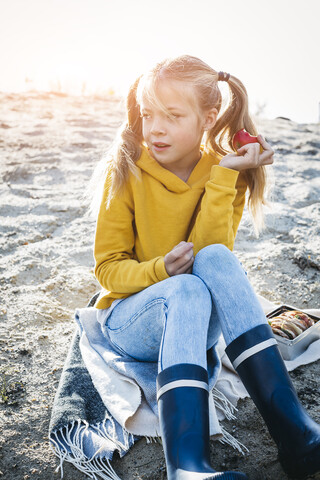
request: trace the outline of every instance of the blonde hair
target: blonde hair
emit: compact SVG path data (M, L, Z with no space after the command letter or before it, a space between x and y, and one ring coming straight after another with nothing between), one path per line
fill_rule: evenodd
M103 174L99 173L100 180L105 184L107 177L109 186L107 205L113 197L124 185L128 179L130 172L136 173L135 162L139 159L143 140L142 129L142 122L139 103L143 94L147 95L149 100L161 106L161 103L157 97L157 83L164 80L181 81L194 87L199 110L203 112L213 108L218 109L218 118L213 128L205 134L205 147L223 156L233 151L232 138L237 131L244 128L252 135L257 135L257 131L249 112L247 92L242 82L237 78L231 75L228 82L230 96L228 104L222 112L222 95L218 85L218 73L203 61L193 56L184 55L173 59L167 59L158 64L147 74L138 78L129 90L126 104L127 118L119 133L117 140L106 161L104 159ZM266 176L265 167L262 166L254 169L249 169L243 172L249 189L248 206L253 218L256 232L262 229L264 224L263 219L262 205L265 204Z

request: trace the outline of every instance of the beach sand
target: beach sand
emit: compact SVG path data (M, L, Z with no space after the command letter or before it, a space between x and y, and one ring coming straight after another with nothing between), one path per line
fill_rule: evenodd
M0 389L0 478L14 480L48 480L60 478L60 473L55 472L58 462L48 445L48 428L52 404L75 325L73 318L74 308L85 306L90 298L99 288L93 274L93 251L94 219L89 216L83 194L95 165L114 137L116 129L123 122L124 112L122 101L115 97L104 98L94 97L80 98L55 94L28 93L24 94L0 94L0 165L2 182L0 186L0 318ZM245 214L236 242L235 252L240 258L257 293L276 303L285 303L301 308L320 308L320 124L298 124L286 119L265 120L257 119L259 129L275 149L273 204L266 211L266 230L257 240ZM211 448L213 465L218 469L240 468L255 480L287 480L277 460L276 450L251 400L240 401L236 420L222 422L224 427L250 449L245 457L230 447L212 441ZM165 465L161 445L140 440L123 459L116 458L113 465L119 476L125 479L165 479ZM301 400L312 416L320 422L319 361L295 370L291 375ZM80 480L88 478L69 464L64 464L64 479Z

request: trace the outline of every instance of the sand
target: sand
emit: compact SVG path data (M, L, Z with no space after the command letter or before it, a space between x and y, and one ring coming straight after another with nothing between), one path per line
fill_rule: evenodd
M55 94L34 94L0 94L0 163L2 182L0 186L0 317L0 478L14 480L50 480L59 478L57 459L49 448L47 436L51 407L75 324L73 318L74 309L85 305L99 287L93 275L92 247L94 230L94 219L88 216L83 194L95 164L113 139L117 128L125 117L122 101L115 97L104 98L94 97L80 98ZM320 124L298 124L287 119L257 120L260 129L275 150L273 204L266 214L266 230L257 240L246 216L240 227L235 250L246 269L256 292L277 303L286 303L302 308L320 308L320 153ZM240 401L237 421L225 421L224 426L249 448L250 452L244 458L230 447L212 441L212 461L217 469L239 468L256 480L283 480L287 478L279 466L275 448L251 400ZM165 479L165 465L161 446L140 440L123 459L114 459L114 468L123 479ZM319 389L319 361L296 370L291 374L302 402L313 417L320 422ZM65 480L81 480L87 478L67 463L64 469Z

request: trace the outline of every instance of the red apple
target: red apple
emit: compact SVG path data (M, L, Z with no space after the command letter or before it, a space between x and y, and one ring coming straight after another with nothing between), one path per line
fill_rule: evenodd
M240 129L233 137L232 143L235 150L237 150L243 146L250 143L259 143L256 136L253 136L248 133L245 129ZM262 153L263 149L261 145L260 146L260 153Z

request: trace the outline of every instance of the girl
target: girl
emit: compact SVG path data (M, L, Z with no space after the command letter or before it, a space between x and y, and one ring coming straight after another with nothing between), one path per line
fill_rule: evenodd
M232 251L245 200L245 191L249 188L249 205L259 230L261 226L261 205L264 201L265 181L265 166L273 163L273 150L260 134L257 143L245 145L235 153L232 148L232 136L243 127L255 136L256 132L248 111L247 93L243 85L236 77L216 71L200 60L189 55L159 63L150 73L139 78L129 91L127 102L127 120L103 179L104 191L96 226L95 247L95 275L103 289L96 304L103 333L118 351L143 362L158 362L157 393L160 426L169 480L214 479L247 479L246 474L238 472L216 472L210 464L209 439L207 350L214 349L222 330L227 345L226 352L267 424L269 431L277 444L281 463L287 474L302 477L320 470L320 428L301 407L279 353L270 327L243 269ZM218 81L228 82L231 102L221 115L222 99ZM216 356L216 368L214 375L218 376L219 360Z

